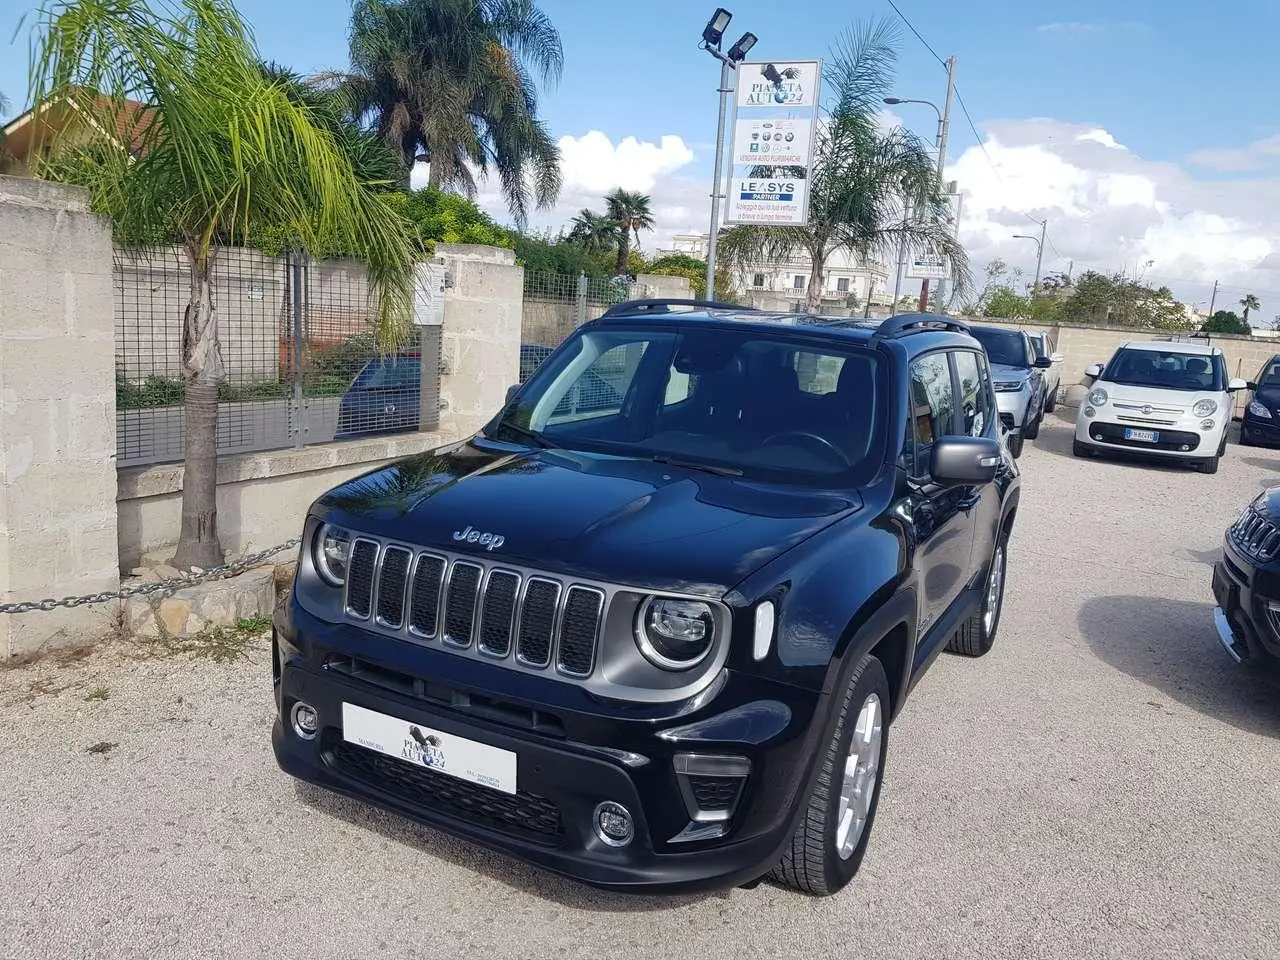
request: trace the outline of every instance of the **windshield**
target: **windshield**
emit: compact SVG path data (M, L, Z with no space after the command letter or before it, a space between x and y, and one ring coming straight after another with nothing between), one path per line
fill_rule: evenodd
M1221 355L1208 355L1153 349L1121 348L1114 355L1103 372L1102 379L1117 384L1193 391L1221 391L1226 389L1226 377L1225 364Z
M366 390L420 388L421 374L421 362L419 357L401 354L372 360L365 366L352 385L353 389Z
M990 362L994 364L1003 364L1018 367L1030 367L1031 363L1027 347L1027 341L1022 333L1015 331L994 330L975 327L971 332L973 337L981 343L986 351Z
M1257 377L1255 382L1259 385L1274 386L1280 383L1280 358L1276 358L1269 362L1264 367Z
M876 353L857 347L753 330L697 329L620 330L612 328L577 334L563 352L543 363L527 383L525 393L485 430L492 438L657 460L769 480L854 485L873 476L881 460L885 421L883 373Z

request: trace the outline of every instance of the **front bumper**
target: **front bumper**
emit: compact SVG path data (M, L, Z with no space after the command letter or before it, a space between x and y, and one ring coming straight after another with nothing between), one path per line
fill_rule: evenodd
M1237 662L1266 657L1280 659L1280 571L1272 569L1276 564L1258 567L1234 547L1229 537L1224 540L1223 553L1213 566L1212 585L1215 601L1215 624L1221 644Z
M725 888L762 877L777 861L793 833L825 728L826 701L821 694L726 671L719 685L690 702L658 708L603 704L572 685L527 677L443 652L317 620L293 604L277 620L273 638L276 714L271 740L279 767L296 778L368 802L582 882L611 889L656 892ZM517 754L516 795L468 782L347 743L341 734L344 703ZM751 766L745 781L695 784L675 769L677 754L744 757ZM624 848L609 847L594 831L592 815L602 800L623 804L634 818L634 839ZM298 736L290 720L292 705L301 699L317 710L321 729L312 741ZM701 802L729 804L729 810L704 811Z
M996 391L997 412L1006 429L1012 432L1020 433L1026 425L1028 418L1027 414L1032 391L1028 387L1018 391Z
M1077 418L1075 440L1099 449L1149 456L1198 460L1215 456L1220 448L1226 427L1226 422L1219 422L1210 430L1199 429L1199 421L1185 420L1172 425L1125 422L1115 419L1105 408L1098 409L1094 417L1085 417L1083 406ZM1126 430L1149 431L1158 436L1156 441L1125 438Z
M1267 419L1256 417L1246 412L1241 421L1241 431L1243 440L1261 445L1272 446L1280 446L1280 423L1275 418Z

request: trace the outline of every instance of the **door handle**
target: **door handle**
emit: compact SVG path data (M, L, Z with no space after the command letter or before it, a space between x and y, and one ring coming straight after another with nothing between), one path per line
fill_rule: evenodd
M960 500L958 504L958 508L963 511L971 510L979 504L981 500L981 492L978 490L974 490Z

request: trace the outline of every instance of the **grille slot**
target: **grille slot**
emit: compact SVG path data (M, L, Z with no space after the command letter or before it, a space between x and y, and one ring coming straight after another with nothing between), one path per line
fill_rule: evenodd
M384 553L378 579L377 598L377 617L379 622L387 626L397 629L404 625L405 601L408 574L413 555L411 551L398 547L387 547Z
M481 651L500 657L505 657L510 653L514 618L521 577L509 571L496 570L490 572L485 588L481 616L479 643Z
M517 656L520 660L528 665L544 667L549 664L554 637L556 613L561 588L557 582L540 578L531 578L526 587L519 627Z
M445 562L442 558L423 554L419 559L414 576L411 599L410 627L412 631L425 637L434 638L438 630L438 618Z
M735 805L744 782L742 778L735 777L689 776L689 785L699 809L708 812L729 810Z
M1250 507L1230 529L1231 538L1246 554L1260 561L1268 561L1274 558L1280 547L1280 528Z
M360 619L367 619L371 613L378 545L374 541L360 539L354 544L347 579L347 612Z
M475 564L459 561L454 563L450 576L446 600L444 642L460 647L471 646L480 583L484 569Z
M557 665L563 672L578 676L588 676L592 669L597 640L597 634L604 597L600 591L575 585L568 590L557 651Z

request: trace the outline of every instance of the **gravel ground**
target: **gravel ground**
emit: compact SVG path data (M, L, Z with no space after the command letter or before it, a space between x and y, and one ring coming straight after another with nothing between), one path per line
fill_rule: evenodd
M1025 481L1001 635L994 653L978 662L944 656L918 688L894 731L881 814L861 878L835 899L805 899L770 885L695 898L648 900L607 895L549 876L406 822L297 785L276 769L267 741L271 712L266 646L229 665L186 655L147 658L116 648L79 661L0 671L0 804L5 824L0 841L0 954L6 958L204 957L664 957L743 958L789 953L803 957L1276 957L1280 935L1280 680L1235 666L1217 644L1211 617L1210 567L1226 523L1275 474L1280 455L1231 445L1218 474L1071 458L1068 422L1053 416L1022 458Z

